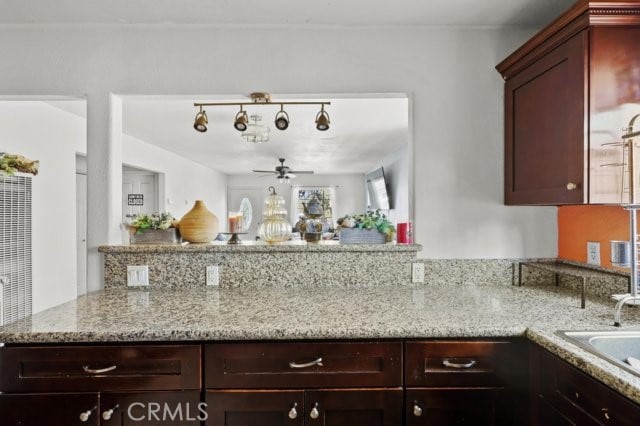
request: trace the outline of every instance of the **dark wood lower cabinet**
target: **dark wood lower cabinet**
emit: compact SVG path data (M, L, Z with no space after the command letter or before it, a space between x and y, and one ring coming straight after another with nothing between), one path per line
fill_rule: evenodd
M96 426L100 425L99 416L99 401L97 393L77 394L44 394L0 394L0 424L5 425L36 426L55 425L76 426L74 425Z
M402 425L402 410L403 400L402 389L369 390L320 390L298 391L275 390L261 391L249 390L207 391L206 398L209 416L206 426L315 426L395 426Z
M100 413L102 426L131 426L144 424L173 426L178 425L200 425L202 420L206 419L207 413L205 404L201 404L200 391L163 391L161 392L142 392L108 393L100 394Z
M406 422L407 426L471 425L478 426L517 424L511 422L509 418L504 416L506 407L503 406L503 389L408 389L406 393Z
M252 390L248 391L242 390L213 391L208 390L206 396L208 418L205 424L209 426L251 426L255 425L268 426L303 426L305 417L304 404L304 391L271 390L265 391Z

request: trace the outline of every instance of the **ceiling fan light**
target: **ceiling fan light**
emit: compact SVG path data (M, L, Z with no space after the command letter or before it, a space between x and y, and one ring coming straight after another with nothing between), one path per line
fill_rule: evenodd
M246 111L240 110L236 115L234 121L234 128L239 131L243 132L248 129L247 128L248 122L248 117Z
M287 113L282 109L276 114L276 115L274 123L277 129L282 130L282 131L287 129L289 125L289 118Z
M330 119L328 114L324 109L324 105L322 105L321 111L317 113L316 119L315 121L317 130L321 131L325 131L329 129L330 125Z
M201 111L197 113L194 122L194 129L199 132L206 132L207 130L208 119L205 111L201 109Z

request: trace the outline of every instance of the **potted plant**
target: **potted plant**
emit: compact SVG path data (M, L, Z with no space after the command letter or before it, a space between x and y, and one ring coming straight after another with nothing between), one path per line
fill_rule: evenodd
M340 243L345 244L379 244L392 241L395 234L395 228L392 222L388 220L387 216L379 210L370 210L363 214L351 215L338 219Z
M4 174L8 176L12 176L17 172L35 175L38 175L39 161L31 160L21 155L4 153L0 152L0 174Z
M169 213L154 213L150 215L144 214L136 216L131 223L125 224L130 232L130 244L173 244L180 243L181 239L178 230L175 226L175 218Z

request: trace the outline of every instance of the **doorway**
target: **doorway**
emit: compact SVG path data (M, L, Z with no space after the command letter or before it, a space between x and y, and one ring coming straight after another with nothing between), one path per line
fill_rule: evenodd
M123 167L122 188L122 205L123 223L129 222L136 216L144 214L149 214L158 213L158 184L159 178L157 173L149 171L138 170L128 166Z

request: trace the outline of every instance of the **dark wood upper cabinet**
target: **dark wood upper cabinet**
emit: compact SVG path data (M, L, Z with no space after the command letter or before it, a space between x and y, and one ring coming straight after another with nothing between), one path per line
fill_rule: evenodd
M531 39L496 67L505 80L505 204L516 205L613 204L627 203L629 195L622 146L618 144L630 119L640 111L640 4L636 2L597 2L581 1Z

